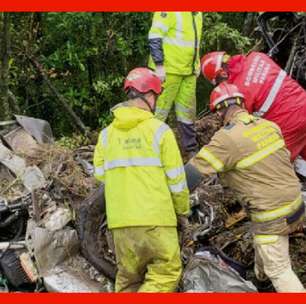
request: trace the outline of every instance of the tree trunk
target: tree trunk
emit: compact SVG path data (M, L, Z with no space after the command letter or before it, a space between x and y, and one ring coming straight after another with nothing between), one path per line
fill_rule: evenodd
M11 116L9 104L8 85L8 81L9 59L10 37L10 31L9 26L10 28L9 17L10 19L9 13L2 13L2 27L1 31L0 56L1 63L0 72L0 109L1 107L0 116L0 120L9 120Z
M245 21L244 23L242 32L244 36L250 36L254 30L254 29L256 25L256 21L258 14L259 13L246 13Z
M86 135L88 134L88 129L84 124L82 121L73 110L66 99L60 94L51 82L48 77L40 63L35 59L32 57L28 57L35 68L40 74L52 93L58 100L65 110L68 115L72 118L74 124L77 128L75 129L79 130Z

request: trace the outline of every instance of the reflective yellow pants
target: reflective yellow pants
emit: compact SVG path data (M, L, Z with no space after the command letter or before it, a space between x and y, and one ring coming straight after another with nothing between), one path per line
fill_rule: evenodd
M174 103L175 109L177 120L183 123L190 124L194 123L196 112L196 75L183 76L172 74L167 74L165 83L163 85L164 90L157 100L156 115L157 118L163 121L165 121Z
M302 284L292 269L289 253L289 237L280 235L255 235L254 238L255 260L255 272L256 276L259 280L264 281L268 277L271 281L274 287L277 292L306 292Z
M182 268L180 256L180 251L176 227L127 227L125 228L118 228L112 230L115 247L118 270L116 277L115 288L115 292L171 292L175 291L181 275Z
M171 74L167 74L165 83L163 85L164 89L162 94L158 97L155 117L163 121L166 120L171 109L174 103L176 116L178 124L178 131L180 134L180 138L181 146L185 152L198 152L198 144L196 138L196 134L194 126L194 122L196 117L196 75L183 76Z

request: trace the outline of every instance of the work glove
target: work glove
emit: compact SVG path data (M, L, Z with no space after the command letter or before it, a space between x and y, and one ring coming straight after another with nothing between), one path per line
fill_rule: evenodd
M162 83L166 80L166 73L163 65L157 65L155 71L156 75L158 76Z

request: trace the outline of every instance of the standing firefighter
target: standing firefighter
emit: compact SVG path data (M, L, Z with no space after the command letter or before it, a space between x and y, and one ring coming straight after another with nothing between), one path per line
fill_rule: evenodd
M304 292L303 286L292 269L290 260L288 234L298 229L304 220L305 207L301 197L300 185L290 162L290 155L285 146L279 127L272 122L251 115L241 108L244 97L238 90L236 86L224 82L213 90L210 101L210 111L216 111L223 120L224 127L216 133L208 145L204 146L200 151L186 166L187 179L191 188L193 183L197 184L202 174L208 175L219 172L222 182L233 189L244 204L250 215L252 224L253 239L255 251L255 274L260 281L264 281L269 278L278 292Z
M115 118L113 122L101 132L94 154L95 177L105 183L106 210L108 226L113 235L118 266L115 288L116 291L163 292L175 291L182 270L177 232L177 215L184 215L189 213L189 194L186 184L184 169L179 151L173 132L166 124L154 118L154 110L157 97L161 92L161 83L158 77L150 70L146 68L136 68L129 73L125 81L124 88L128 96L129 100L117 106L113 111Z
M205 55L202 59L202 71L204 76L215 85L227 79L228 83L236 85L241 93L245 95L245 106L249 113L253 113L259 116L274 122L281 128L287 147L291 154L292 162L299 154L306 161L306 93L304 89L273 61L270 57L263 53L257 52L252 52L246 56L242 55L236 55L231 57L224 52L212 52Z
M199 50L202 30L202 17L201 13L193 12L157 12L154 13L152 26L149 33L150 59L149 66L154 69L159 77L164 83L164 90L162 94L158 99L156 111L156 117L165 122L174 102L182 147L186 153L193 154L198 151L194 123L196 111L196 79L200 72Z

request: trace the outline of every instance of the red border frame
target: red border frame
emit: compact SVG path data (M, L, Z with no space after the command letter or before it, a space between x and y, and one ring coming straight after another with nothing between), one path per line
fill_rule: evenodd
M77 0L2 0L0 3L0 11L22 12L37 11L80 11L102 11L106 12L115 11L139 12L144 11L159 11L163 10L172 11L188 10L199 11L221 11L225 12L236 11L306 11L306 0L293 0L289 1L273 0L258 0L254 1L242 0L220 0L216 1L206 0L191 0L187 1L179 0L152 0L151 2L140 0L129 1L125 0L89 0L85 1ZM144 294L128 293L122 294L106 293L82 294L36 293L1 293L0 300L5 304L53 304L57 303L74 304L94 303L117 304L200 304L206 303L213 304L270 304L274 303L281 304L306 304L306 294L248 294L200 293Z
M156 11L164 10L171 11L191 11L240 11L297 11L306 10L306 0L293 0L289 1L283 0L258 0L254 1L246 0L220 0L216 1L206 0L154 0L150 1L136 0L131 1L125 0L87 0L27 0L1 0L0 5L0 11L85 11Z
M94 293L88 294L84 293L78 294L70 294L66 293L62 294L56 293L38 293L36 294L15 293L1 294L0 299L6 304L53 304L57 303L74 304L96 303L111 304L240 304L270 304L274 303L281 304L306 304L306 294L278 294L268 293L264 294L254 293L235 294L215 293L176 293L160 294L128 293Z

